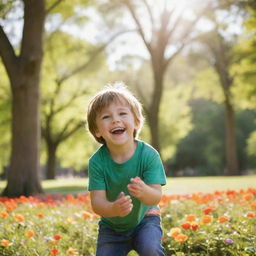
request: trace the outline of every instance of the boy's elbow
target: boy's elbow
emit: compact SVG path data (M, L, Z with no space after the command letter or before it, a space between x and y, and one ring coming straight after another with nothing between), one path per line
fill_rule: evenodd
M148 206L152 206L157 205L160 203L161 199L161 193L155 196L156 197L151 197L145 198L144 202L143 203Z

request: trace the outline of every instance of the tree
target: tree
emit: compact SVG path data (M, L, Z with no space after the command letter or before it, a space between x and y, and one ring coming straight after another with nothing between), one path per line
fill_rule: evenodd
M133 21L137 32L149 54L153 76L153 91L149 100L144 99L142 92L138 91L139 95L143 102L145 111L150 129L151 139L151 143L160 153L161 149L159 138L159 130L160 126L159 121L159 111L164 89L164 81L166 72L169 65L174 59L179 54L192 38L192 30L204 11L200 8L196 9L200 9L193 19L186 19L182 13L177 12L175 5L171 5L164 1L156 5L156 2L143 0L138 1L128 0L122 0L121 2L117 1L116 5L123 6L128 10ZM158 6L163 6L159 11ZM159 12L155 13L157 9ZM144 24L149 24L148 26Z
M240 62L241 56L236 55L234 50L239 38L236 34L228 31L229 26L222 17L232 16L234 20L238 16L242 17L240 10L234 6L232 2L227 4L220 2L217 9L222 11L222 15L213 11L209 13L207 17L212 23L213 29L200 36L201 42L206 47L206 51L204 51L203 55L209 62L209 63L214 69L219 78L219 84L222 90L224 98L223 102L225 109L225 137L226 175L239 175L239 166L237 153L236 130L234 98L233 97L232 90L236 85L235 80L236 74L232 69L235 63Z
M40 92L39 85L41 65L43 56L43 37L45 14L45 0L23 0L24 14L24 22L22 38L19 52L14 48L6 34L2 25L0 25L0 55L9 78L12 95L12 144L10 164L7 177L8 183L3 193L5 196L14 197L22 195L30 195L43 192L39 180L39 150L40 128L39 116L40 110L39 106L40 100Z
M55 173L58 148L72 136L80 130L84 128L79 109L84 109L86 103L81 102L81 98L85 98L93 90L88 88L88 84L89 76L99 71L102 63L101 55L104 50L120 33L117 33L108 39L108 41L98 45L92 45L85 41L74 37L62 31L60 28L47 36L51 39L46 41L46 52L44 69L48 76L43 81L45 84L43 91L42 110L42 137L45 142L47 154L46 165L46 179L55 179ZM58 56L62 56L61 60ZM65 40L65 45L62 44Z
M211 55L210 60L219 77L219 82L223 92L224 97L225 115L225 133L226 165L226 175L238 175L239 171L237 154L236 137L236 131L234 108L231 91L234 84L234 78L231 72L231 66L234 60L231 52L233 48L233 43L227 42L223 36L219 32L218 27L208 35L206 42L207 47Z

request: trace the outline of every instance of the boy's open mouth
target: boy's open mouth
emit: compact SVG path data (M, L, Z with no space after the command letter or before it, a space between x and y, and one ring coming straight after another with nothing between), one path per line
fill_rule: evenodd
M122 134L125 130L125 128L115 128L110 131L112 134Z

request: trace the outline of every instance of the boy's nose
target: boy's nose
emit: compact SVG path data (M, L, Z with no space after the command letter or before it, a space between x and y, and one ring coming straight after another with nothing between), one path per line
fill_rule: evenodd
M113 117L113 123L120 122L120 119L118 115L114 116Z
M119 123L121 121L118 119L113 119L113 123Z

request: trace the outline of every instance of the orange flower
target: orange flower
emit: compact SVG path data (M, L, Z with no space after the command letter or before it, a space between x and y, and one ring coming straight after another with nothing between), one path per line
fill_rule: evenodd
M251 218L255 218L255 216L256 216L254 212L250 211L246 213L246 217Z
M28 230L25 235L27 238L31 238L34 237L35 234L33 230Z
M250 206L251 208L251 209L255 210L256 208L256 201L252 202Z
M220 222L218 223L223 223L229 221L229 218L226 216L219 216L218 221Z
M85 219L89 219L93 218L93 214L87 211L83 211L82 214L83 218Z
M50 254L53 256L58 255L58 250L56 248L52 248L54 249L51 249Z
M5 239L2 239L1 242L1 246L6 247L10 246L10 241Z
M36 214L38 218L42 219L45 218L44 214L40 213L38 213Z
M243 195L243 199L247 200L245 201L250 201L254 199L254 195L251 193L247 193Z
M202 215L201 222L203 224L207 224L211 223L213 218L211 217L213 216L208 215L204 215L203 217Z
M179 242L185 242L188 238L188 236L184 234L178 234L175 238L176 241Z
M191 225L191 229L195 231L199 229L199 224L196 222L192 222Z
M167 236L171 237L175 237L181 233L181 229L176 227L177 228L172 228L171 227L170 232L167 233Z
M4 204L6 208L6 210L10 212L11 211L12 211L18 207L18 205L12 200L8 201L7 200Z
M72 248L71 246L67 251L68 254L73 255L78 255L78 254L77 250Z
M17 213L14 217L14 220L17 222L24 222L25 220L26 219L22 216L24 215L18 214Z
M190 229L191 228L191 224L188 222L184 222L186 223L182 223L181 226L183 229Z
M192 222L196 220L196 219L195 215L190 214L186 216L186 220L190 222Z
M4 211L1 211L0 214L0 218L7 218L9 216L8 212Z

